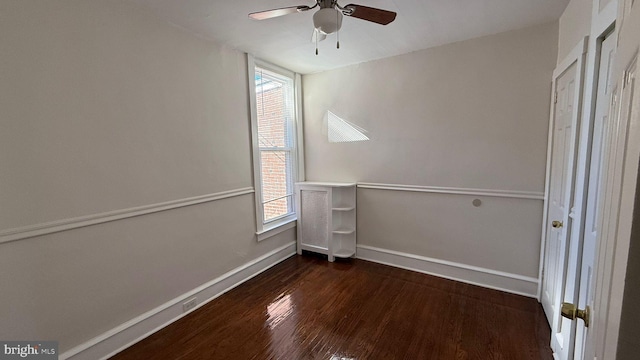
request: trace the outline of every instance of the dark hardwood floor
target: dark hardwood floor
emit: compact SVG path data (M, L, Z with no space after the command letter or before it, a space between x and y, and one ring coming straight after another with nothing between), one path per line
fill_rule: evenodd
M550 332L541 307L536 300L365 261L350 259L332 263L314 255L292 257L216 299L185 317L118 354L111 359L323 359L331 360L360 359L553 359L549 346Z

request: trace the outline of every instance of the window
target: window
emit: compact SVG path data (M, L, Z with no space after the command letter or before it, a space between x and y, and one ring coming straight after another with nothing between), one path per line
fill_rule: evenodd
M298 179L298 172L297 122L298 112L296 88L296 74L262 62L249 57L249 80L251 97L252 130L254 162L254 179L256 194L256 211L258 240L267 236L260 236L268 232L283 225L290 223L290 227L294 226L295 214L294 184Z

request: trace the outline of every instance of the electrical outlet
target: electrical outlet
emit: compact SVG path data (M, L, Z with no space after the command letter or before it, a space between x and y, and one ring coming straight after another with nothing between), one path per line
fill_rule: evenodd
M183 312L185 312L185 313L195 308L197 304L197 298L195 297L183 303Z

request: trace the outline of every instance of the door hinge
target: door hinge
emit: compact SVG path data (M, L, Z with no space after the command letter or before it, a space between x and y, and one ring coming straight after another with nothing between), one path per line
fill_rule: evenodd
M554 93L554 104L557 104L558 99L558 95L557 91L555 92Z
M623 88L627 88L625 87L630 84L633 79L633 73L629 71L625 70L623 73Z
M623 72L623 82L622 80L623 85L623 89L627 87L626 86L628 83L628 76L629 72L625 70Z

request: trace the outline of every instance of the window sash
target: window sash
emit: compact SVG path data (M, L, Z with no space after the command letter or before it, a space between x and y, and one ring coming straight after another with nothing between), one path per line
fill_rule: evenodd
M263 166L262 160L263 158L262 153L271 153L275 152L280 153L284 153L284 159L285 181L286 195L283 195L276 198L265 199L265 186L264 179L261 179L261 195L260 197L263 207L265 203L285 197L289 195L293 195L293 186L295 182L295 176L294 153L293 149L289 150L285 150L280 148L273 149L259 149L260 158L258 159L260 162L260 170L262 176ZM291 209L289 210L289 214L294 213L293 204Z
M279 198L270 200L263 203L263 207L272 202L287 198L290 200L287 203L288 208L286 213L276 216L267 220L264 212L263 214L263 222L266 224L272 223L277 221L283 219L290 217L295 212L295 208L293 202L294 198L294 194L289 194Z
M295 149L292 147L261 147L258 149L262 152L268 152L266 151L275 152L293 152Z
M277 197L262 201L262 204L264 204L278 200L288 197L290 197L294 195L293 192L292 193L288 193L285 195L284 195Z

